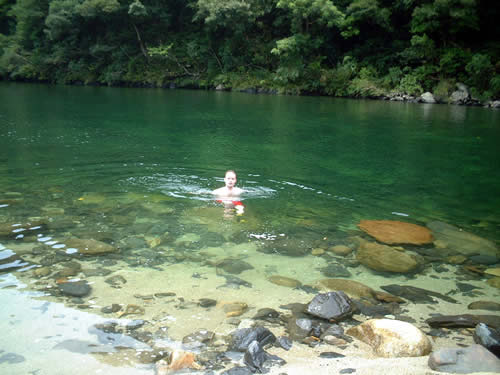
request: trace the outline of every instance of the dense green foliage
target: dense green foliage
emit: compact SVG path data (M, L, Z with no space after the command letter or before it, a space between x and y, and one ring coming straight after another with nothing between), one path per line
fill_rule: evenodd
M446 98L457 81L469 85L473 94L482 99L500 97L500 29L497 25L500 12L495 0L162 0L0 0L0 78L7 79L89 84L166 86L172 83L187 87L211 87L221 84L227 87L272 89L289 93L313 93L340 96L368 97L396 91L409 94L432 91Z

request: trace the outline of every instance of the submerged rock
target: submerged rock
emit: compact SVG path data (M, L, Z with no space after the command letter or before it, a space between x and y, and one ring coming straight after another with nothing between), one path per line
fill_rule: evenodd
M461 315L442 315L433 317L426 320L427 324L432 327L435 328L443 327L448 328L460 327L463 328L471 328L475 326L480 323L484 323L487 325L496 329L500 329L500 316L494 315L481 315L463 314Z
M347 334L355 337L371 346L376 354L382 357L412 357L423 356L429 354L432 348L431 342L423 332L416 327L409 323L397 320L383 319L372 319L347 330Z
M500 360L496 356L480 345L471 345L470 347L464 348L445 348L432 353L429 357L428 364L431 369L442 372L456 373L491 372L496 373L500 372Z
M414 224L399 221L381 220L362 220L358 225L359 228L379 241L388 244L405 244L420 245L432 243L433 239L430 229Z
M425 289L407 285L399 285L393 284L391 285L381 286L382 289L386 291L395 295L400 296L411 301L415 303L438 303L432 297L438 298L450 303L459 303L456 300L443 294Z
M268 278L268 279L271 283L282 286L293 288L299 287L303 284L300 281L290 278L283 276L277 275L273 275Z
M68 248L73 248L77 249L79 253L86 255L98 255L115 252L119 249L113 246L103 242L92 239L78 239L74 238L66 241L65 243Z
M348 296L342 291L332 292L319 294L308 304L306 312L314 316L324 319L337 321L349 316L352 315L354 307L352 302Z
M476 301L474 302L473 302L468 305L468 309L475 310L485 310L496 311L500 311L500 303L498 303L490 301Z
M408 273L416 270L420 264L415 256L396 250L389 246L368 242L364 242L359 248L356 255L356 258L359 262L367 267L376 271L400 273Z
M223 270L228 273L233 274L239 274L244 271L249 270L255 268L250 264L240 259L226 258L216 263L216 267Z
M244 362L253 372L257 372L262 373L267 372L264 367L270 367L274 364L278 364L281 365L285 364L285 361L279 357L274 355L271 355L264 350L257 340L255 340L250 343L244 355Z
M58 287L60 291L64 294L77 297L82 297L87 295L91 292L91 288L89 284L85 281L83 280L79 280L81 281L71 282L66 282L58 284Z
M465 255L487 255L499 258L499 251L497 247L493 242L473 234L460 229L444 222L435 221L427 224L427 227L432 230L433 235L436 239L434 243L438 249L446 249L455 253L459 253Z
M328 265L324 267L319 269L319 270L324 276L334 278L345 277L349 277L351 276L351 272L344 266L340 264L333 263L329 263Z

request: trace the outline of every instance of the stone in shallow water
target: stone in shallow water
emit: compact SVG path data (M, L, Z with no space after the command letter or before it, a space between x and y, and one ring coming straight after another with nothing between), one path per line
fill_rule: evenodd
M324 267L319 269L319 270L324 276L333 278L346 277L350 277L352 273L348 270L344 266L340 264L331 263Z
M359 248L356 254L356 259L365 266L376 271L400 273L408 273L414 271L416 271L420 264L415 256L407 253L396 250L389 246L368 242L364 242Z
M231 333L231 341L229 347L229 349L234 351L245 352L250 344L254 341L257 341L263 347L269 344L273 344L276 340L276 336L268 329L264 327L256 327L254 328L247 328L239 329Z
M482 315L463 314L459 315L441 315L430 318L426 320L427 324L433 328L437 328L441 327L450 328L458 327L469 328L475 327L478 323L484 323L487 325L496 329L500 329L500 316L494 315Z
M398 296L400 296L411 301L415 303L438 303L431 297L435 297L451 303L459 303L456 300L443 294L425 289L407 285L399 285L393 284L391 285L381 286L381 289Z
M425 334L416 327L409 323L397 320L383 319L372 319L347 330L347 334L355 337L371 346L375 353L379 356L388 358L393 357L412 357L423 356L429 354L432 348L431 343Z
M91 288L85 280L79 280L81 281L71 282L67 282L58 284L58 287L60 291L64 294L77 297L82 297L87 295L91 292Z
M471 345L470 347L464 348L444 348L433 353L429 356L428 363L429 367L435 371L455 373L491 372L496 373L500 372L500 360L496 356L480 345Z
M362 220L358 225L359 228L379 241L388 244L405 244L420 245L432 243L433 237L430 230L424 227L414 224L399 221L381 220Z
M375 291L369 287L359 282L353 280L343 279L339 279L335 278L333 279L323 279L318 281L316 285L319 289L329 291L343 291L351 297L375 299Z
M340 291L338 292L331 292L319 294L307 305L307 313L320 318L330 320L340 320L353 314L353 304L349 297L344 292Z
M447 249L451 251L465 255L487 255L499 258L499 252L497 247L493 242L480 237L443 222L436 221L427 224L427 227L431 229L433 234L436 239L435 244L437 248Z
M78 249L79 253L86 255L98 255L115 252L117 251L117 248L113 246L103 242L92 239L78 239L74 238L66 241L65 243L68 248L74 248Z
M239 274L244 271L249 270L255 268L250 264L242 260L229 258L227 258L217 262L216 267L223 270L228 273L233 274Z
M498 303L490 301L476 301L474 302L473 302L468 305L468 309L475 310L479 309L480 310L500 311L500 303Z
M344 245L337 245L330 247L328 250L338 255L343 256L350 254L353 250L349 247Z
M283 276L277 275L273 275L268 278L268 279L271 283L282 286L294 288L301 286L302 284L300 281L290 278Z

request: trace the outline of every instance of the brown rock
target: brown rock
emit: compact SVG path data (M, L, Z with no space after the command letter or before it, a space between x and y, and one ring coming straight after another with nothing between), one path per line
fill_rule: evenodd
M278 275L273 275L268 278L268 279L271 283L282 286L293 288L299 287L303 284L301 282L292 278L290 278Z
M316 284L317 288L324 291L342 291L351 297L356 298L366 298L373 299L385 302L395 302L399 303L406 302L402 299L389 293L374 290L367 286L357 281L345 279L321 279Z
M117 251L117 248L113 246L103 242L92 239L78 239L74 238L66 241L65 243L68 248L76 248L81 254L88 255L96 255L108 253Z
M468 259L464 256L462 255L453 255L455 256L450 256L445 259L451 264L462 264Z
M165 360L161 360L156 363L156 375L163 375L172 374L179 370L188 368L197 369L201 369L201 366L195 362L195 355L190 352L186 352L179 350L174 350L171 356L168 364Z
M488 280L487 283L487 284L496 288L500 289L500 277L495 277L493 278Z
M226 313L226 317L234 317L242 315L248 309L248 305L246 303L240 302L233 302L231 303L222 303L224 312Z
M375 353L382 357L411 357L424 356L430 353L432 346L430 341L427 337L421 330L409 323L397 320L383 319L371 319L355 327L350 328L346 333L357 338L371 346Z
M361 245L358 250L356 255L356 259L365 266L376 271L402 273L406 273L414 271L419 265L419 263L416 257L401 251L395 250L388 246L375 243L366 242Z
M330 251L338 255L344 256L349 254L353 251L350 247L343 245L337 245L329 248L329 252Z
M314 248L313 250L312 248L311 254L315 256L319 256L324 254L325 252L325 250L321 248Z
M405 244L420 245L432 243L433 239L431 231L427 228L414 224L397 221L383 220L362 220L358 225L359 228L379 241L388 244Z

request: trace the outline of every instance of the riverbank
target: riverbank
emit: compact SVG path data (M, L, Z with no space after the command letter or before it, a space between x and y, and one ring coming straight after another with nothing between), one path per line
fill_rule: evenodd
M446 104L464 106L471 106L496 109L500 109L500 100L481 100L476 98L471 95L467 86L461 83L457 83L454 91L447 97L436 95L430 92L426 92L419 95L413 95L393 90L385 90L377 89L375 93L369 92L365 94L361 93L357 95L339 96L329 95L323 92L317 91L302 90L298 87L287 87L265 86L253 85L251 80L247 82L239 80L233 83L217 83L217 81L193 80L175 80L165 83L139 82L117 82L113 84L106 83L77 81L63 84L73 86L92 86L138 88L183 89L202 90L225 92L237 92L255 95L281 95L304 96L313 96L321 97L326 96L351 99L363 99L430 104ZM39 81L23 80L19 82L37 84L35 83L54 84L48 81Z

